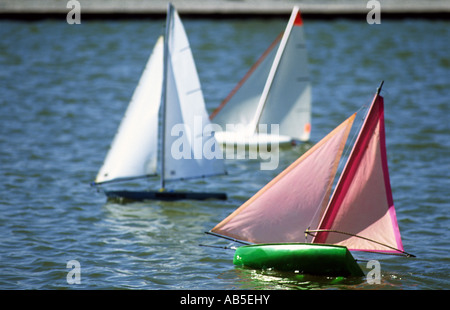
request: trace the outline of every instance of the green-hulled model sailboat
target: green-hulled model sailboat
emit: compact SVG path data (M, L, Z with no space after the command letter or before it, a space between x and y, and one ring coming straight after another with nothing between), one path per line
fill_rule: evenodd
M331 190L341 156L356 113L350 117L320 141L208 233L249 244L237 248L234 257L234 264L255 268L271 268L284 271L295 271L306 274L333 276L362 276L363 272L349 251L366 251L411 256L404 252L393 202L388 170L385 137L383 98L379 95L382 83L376 93L364 122L332 195Z

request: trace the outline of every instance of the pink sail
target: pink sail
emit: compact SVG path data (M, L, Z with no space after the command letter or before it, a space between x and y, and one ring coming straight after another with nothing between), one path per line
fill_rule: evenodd
M316 228L329 199L333 182L342 152L355 117L354 114L309 150L270 182L244 204L210 231L218 234L245 241L256 243L279 242L300 242L305 240L305 231L309 226Z
M377 94L374 99L372 105L355 144L322 220L313 243L322 243L343 245L351 250L355 250L390 253L404 253L395 211L389 178L385 140L384 115L383 98Z

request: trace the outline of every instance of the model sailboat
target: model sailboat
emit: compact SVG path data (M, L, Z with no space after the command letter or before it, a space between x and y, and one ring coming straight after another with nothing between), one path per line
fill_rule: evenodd
M213 135L208 129L210 125L198 76L190 47L182 22L173 6L169 3L167 17L165 38L159 38L150 57L108 153L95 181L96 185L118 181L157 175L159 158L161 186L158 191L104 191L109 198L122 198L136 200L154 199L165 200L188 199L204 199L211 198L226 199L226 194L219 193L172 192L165 189L165 181L211 176L225 173L223 161L220 157L204 153L209 149L220 148Z
M216 132L216 138L223 145L256 145L275 142L281 145L289 144L293 141L308 141L310 136L311 102L311 87L309 78L307 54L303 29L303 22L298 7L294 7L285 31L273 43L219 107L209 116L213 122L220 125L223 131ZM273 123L279 126L276 132L271 131Z
M297 270L303 273L334 276L363 276L362 271L348 250L410 255L404 252L396 217L390 185L386 154L383 99L379 94L381 85L374 98L365 120L332 195L330 195L339 162L355 115L351 116L282 172L239 208L216 226L209 233L250 244L237 248L234 259L234 264L257 268L273 268L281 270Z

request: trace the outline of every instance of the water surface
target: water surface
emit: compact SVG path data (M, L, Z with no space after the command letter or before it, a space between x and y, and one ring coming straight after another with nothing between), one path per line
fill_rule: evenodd
M450 138L449 117L450 57L448 51L450 25L448 21L416 20L382 21L382 25L369 25L363 20L304 21L313 89L312 142L282 151L278 170L261 172L258 160L227 160L228 176L191 182L187 187L228 192L228 201L153 202L124 204L109 202L89 185L95 177L157 37L163 33L164 20L82 21L82 25L69 25L63 20L45 20L33 22L0 21L0 190L0 289L239 289L449 289L449 202ZM381 79L385 81L384 89L388 156L393 194L405 249L418 258L381 256L382 284L371 285L364 281L345 280L338 283L325 279L289 274L238 268L232 265L233 251L198 245L225 245L229 243L202 234L213 227L307 149L360 107L369 104ZM287 19L184 20L198 68L209 112L216 108L252 64L285 26ZM81 267L81 284L67 284L68 260L79 260ZM157 179L148 186L158 187Z

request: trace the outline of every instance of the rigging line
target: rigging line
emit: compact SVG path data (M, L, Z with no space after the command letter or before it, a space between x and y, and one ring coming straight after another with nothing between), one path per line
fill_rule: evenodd
M193 89L186 92L186 95L190 95L194 93L198 92L202 90L201 88L195 88L197 89Z
M281 39L283 35L282 31L276 38L258 59L251 67L249 70L245 75L232 90L227 96L220 104L211 114L210 116L210 120L212 120L222 109L231 99L238 91L241 87L250 77L254 72L258 66L262 63Z
M235 242L236 242L247 245L251 245L253 243L243 241L230 237L229 237L215 233L210 231L206 231L205 233L211 235L222 238Z
M404 254L408 257L416 257L415 255L408 253L404 251L388 245L374 240L369 238L354 234L346 232L334 230L325 229L309 230L309 229L305 231L305 234L308 234L312 236L315 236L315 234L311 234L311 232L329 232L342 234L354 237L361 238L361 239L381 245Z
M90 184L92 187L96 187L101 185L114 183L123 182L140 179L144 179L157 176L157 174L149 174L140 176L132 177L126 177L118 178L110 180L99 182L93 182Z
M349 142L342 155L342 158L348 158L348 155L352 149L353 146L364 122L367 116L367 112L366 111L366 115L361 118L359 122L358 126ZM364 109L368 109L369 106L370 108L370 103L369 105L365 104L360 107L355 113L357 114ZM345 161L341 160L341 161L338 167L337 171L341 171L342 165Z
M217 176L226 175L227 175L227 171L223 171L225 172L220 172L208 174L204 174L196 176L187 177L173 178L168 181L171 181L179 180L183 181L197 179L213 177Z
M348 159L349 155L352 150L357 138L366 118L367 118L368 110L370 106L370 102L369 104L365 104L359 107L359 109L354 112L354 113L358 115L361 111L365 109L367 110L364 116L360 118L358 126L354 127L356 128L353 133L350 140L346 143L346 147L345 147L340 160L336 171L336 175L341 174ZM339 178L335 176L335 182L339 180ZM335 183L333 187L333 189L336 185ZM331 191L333 192L335 190L334 189Z
M180 52L182 52L190 49L190 45L188 45L184 47L179 49L178 52L182 53Z

